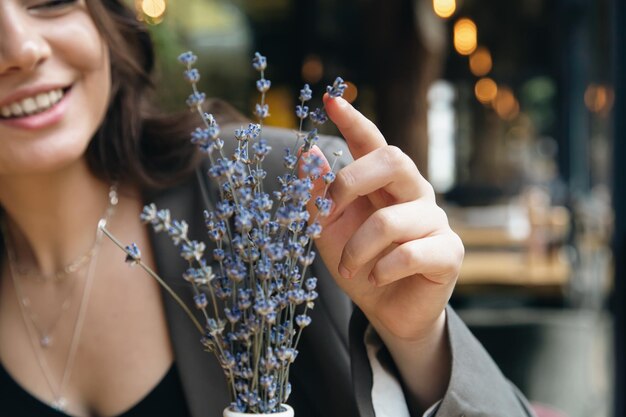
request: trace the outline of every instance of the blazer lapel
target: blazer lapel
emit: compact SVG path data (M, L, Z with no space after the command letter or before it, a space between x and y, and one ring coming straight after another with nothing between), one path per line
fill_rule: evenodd
M190 411L192 417L220 416L224 408L229 405L229 394L222 370L213 354L204 351L200 342L201 336L191 321L172 297L163 290L162 295L176 362ZM204 227L202 216L203 200L196 181L190 181L178 187L169 189L165 192L156 195L146 196L146 203L154 202L159 209L170 209L173 218L189 222L190 238L203 241ZM180 276L187 267L187 263L179 256L178 250L165 233L157 234L150 229L151 242L158 273L188 306L193 306L193 296L191 288ZM205 241L210 252L210 245Z

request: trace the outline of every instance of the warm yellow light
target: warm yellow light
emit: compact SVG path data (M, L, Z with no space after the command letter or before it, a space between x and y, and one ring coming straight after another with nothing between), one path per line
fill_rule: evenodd
M613 89L604 85L591 84L586 89L584 95L584 101L587 108L594 113L607 114L612 107L614 99Z
M349 81L344 81L347 86L344 92L343 97L344 99L350 103L353 103L356 99L358 95L358 90L355 84Z
M511 120L515 118L519 113L519 102L515 97L513 91L509 87L501 86L498 90L495 98L493 101L493 105L494 109L500 118L507 120Z
M165 0L142 0L141 5L141 9L144 14L150 18L155 19L161 17L165 12L166 8L166 4Z
M324 69L323 64L319 56L315 55L308 55L303 62L301 71L302 77L306 82L314 84L320 81L323 75Z
M456 9L456 0L433 0L433 8L436 15L442 18L448 18L453 15Z
M457 21L454 26L454 46L457 52L462 55L470 55L477 48L477 28L474 22L467 18L462 18Z
M490 78L480 78L475 85L474 91L476 97L478 101L484 104L488 104L496 97L498 90L497 84Z
M492 67L492 60L491 55L488 49L481 46L476 49L469 57L469 64L471 72L476 76L481 77L487 75L491 71Z

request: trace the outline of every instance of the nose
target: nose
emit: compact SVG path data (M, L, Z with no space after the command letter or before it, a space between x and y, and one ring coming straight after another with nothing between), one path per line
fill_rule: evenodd
M14 7L10 7L14 2L0 2L0 75L13 72L26 71L30 71L34 69L50 55L50 46L37 28L37 22L31 21L33 18L27 14L24 10L20 10L20 6Z

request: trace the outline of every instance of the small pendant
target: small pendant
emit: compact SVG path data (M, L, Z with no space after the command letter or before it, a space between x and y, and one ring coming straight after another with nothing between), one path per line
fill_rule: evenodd
M65 411L67 407L67 400L63 397L58 397L51 403L52 408L58 411Z
M47 348L51 345L52 341L52 339L51 337L47 335L43 335L40 339L40 344L42 348Z

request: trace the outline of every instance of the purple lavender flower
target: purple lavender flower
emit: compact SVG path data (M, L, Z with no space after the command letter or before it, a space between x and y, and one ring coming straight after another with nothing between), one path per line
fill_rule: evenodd
M271 81L267 80L262 78L263 79L259 79L256 83L257 90L262 93L266 93L269 89L271 85Z
M324 216L328 216L332 207L332 202L330 199L319 197L316 198L315 204L319 211L320 215Z
M323 179L325 183L325 184L329 184L333 182L336 178L336 174L333 173L335 172L330 171L323 175Z
M265 70L267 66L267 61L265 56L263 56L258 52L256 52L254 57L253 60L253 65L254 69L260 72Z
M208 304L208 300L205 294L201 293L194 296L194 301L197 308L201 310L206 308Z
M308 106L297 105L296 108L296 116L300 119L305 119L307 118L309 114L309 110Z
M196 62L197 58L197 56L190 51L189 51L182 53L178 58L179 62L180 62L188 66L192 65Z
M269 106L266 104L262 105L260 104L256 104L255 107L255 112L254 110L255 115L261 119L266 119L269 115Z
M312 96L312 92L309 86L309 84L305 84L303 88L300 91L299 101L304 102L311 100Z
M314 111L309 114L309 116L312 122L318 125L324 124L328 119L328 117L325 111L326 110L324 110L320 108L316 108Z
M181 256L188 261L194 260L199 261L202 259L204 251L206 247L203 242L193 241L189 241L188 243L184 243L181 248Z
M127 254L126 257L125 261L131 265L135 265L141 261L141 253L139 249L135 243L131 243L131 245L126 246L125 249Z
M313 277L309 277L305 282L305 287L307 291L314 291L317 286L317 278Z
M334 82L332 86L327 86L327 93L328 93L330 97L335 98L343 96L344 92L347 87L347 85L341 77L337 77Z
M190 108L194 108L201 105L205 102L206 97L205 93L198 92L194 92L187 98L186 103Z
M311 317L303 314L301 315L296 316L295 320L297 325L302 328L307 327L311 322Z
M190 68L192 69L185 70L184 73L184 78L189 82L193 84L198 82L200 78L200 74L198 70L194 68Z
M319 139L317 130L303 131L303 124L308 117L315 124L323 124L328 118L323 107L311 112L304 103L312 99L311 88L306 83L300 92L296 115L301 122L293 146L286 149L283 159L287 172L280 176L276 188L271 191L265 189L264 181L268 175L261 165L272 148L263 138L263 120L269 116L269 106L264 100L272 82L265 78L267 59L257 52L253 59L253 67L261 74L255 85L262 98L253 111L260 121L235 130L234 151L229 157L223 154L224 142L220 137L220 128L213 115L202 112L201 107L207 96L196 88L201 75L193 66L198 58L188 51L178 58L186 67L184 77L192 86L193 91L186 103L198 113L203 124L191 132L191 141L210 161L208 176L216 181L220 196L213 210L204 212L206 231L212 246L208 262L205 258L206 243L188 238L189 226L184 220L172 219L169 210L160 210L153 204L145 206L140 216L141 221L150 224L156 232L166 232L189 264L182 276L193 289L193 303L206 319L203 327L200 323L202 345L217 357L231 388L231 409L243 412L275 412L288 397L292 387L284 377L298 354L297 345L301 331L312 322L307 310L313 308L317 295L317 278L307 278L308 270L315 258L315 252L311 251L313 240L320 237L322 228L316 216L329 214L331 204L329 199L320 196L316 201L318 214L311 214L307 209L313 187L312 179L320 176L324 161L317 155L309 152ZM141 263L141 255L135 244L126 248L128 263ZM342 94L346 84L338 77L328 91L333 98ZM328 172L322 177L328 186L334 179L334 173ZM296 170L300 164L304 177L299 179ZM300 138L304 143L299 149Z

